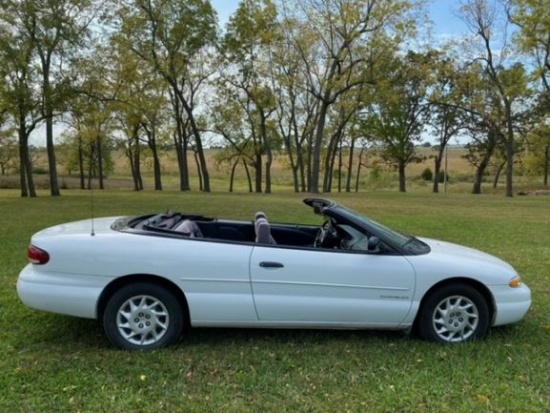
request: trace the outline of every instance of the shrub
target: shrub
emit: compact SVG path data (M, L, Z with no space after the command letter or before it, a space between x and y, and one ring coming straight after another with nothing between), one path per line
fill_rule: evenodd
M46 175L49 173L48 169L47 169L43 167L34 167L32 171L34 173L32 174L41 175Z
M377 165L373 165L373 166L369 173L369 179L372 180L376 180L380 178L381 174L381 168Z
M433 173L430 168L426 168L421 174L421 176L422 180L427 181L432 181L433 179Z

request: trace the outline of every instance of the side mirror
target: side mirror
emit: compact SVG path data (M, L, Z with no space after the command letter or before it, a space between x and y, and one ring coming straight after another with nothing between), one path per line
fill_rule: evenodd
M379 246L380 242L379 238L375 236L371 236L368 241L368 251L371 252L377 251Z

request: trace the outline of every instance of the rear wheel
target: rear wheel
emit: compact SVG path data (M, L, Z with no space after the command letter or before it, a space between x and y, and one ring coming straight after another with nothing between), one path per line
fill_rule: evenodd
M174 343L181 335L184 325L184 316L182 306L174 295L166 288L150 283L137 283L125 286L118 290L109 300L105 308L103 319L104 329L107 337L113 345L122 349L149 349L166 347Z
M425 340L444 343L460 343L482 338L486 336L489 326L489 310L487 302L480 292L469 285L448 285L428 296L421 310L418 328L421 335Z

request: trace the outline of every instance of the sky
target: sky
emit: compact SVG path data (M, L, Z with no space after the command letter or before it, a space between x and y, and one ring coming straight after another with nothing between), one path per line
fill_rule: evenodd
M444 40L457 36L462 36L468 33L468 29L465 25L456 15L457 4L456 0L430 0L429 5L429 15L434 24L434 28L433 33L435 37ZM220 26L224 27L230 16L234 13L238 6L240 0L210 0L213 7L217 10Z

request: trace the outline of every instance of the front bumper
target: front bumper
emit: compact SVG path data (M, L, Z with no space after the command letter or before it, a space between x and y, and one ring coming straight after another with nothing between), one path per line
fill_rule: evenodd
M512 288L507 285L495 286L490 288L495 300L495 312L492 325L495 326L503 325L513 323L519 321L524 318L532 303L531 296L531 292L528 286L523 284L517 288Z

